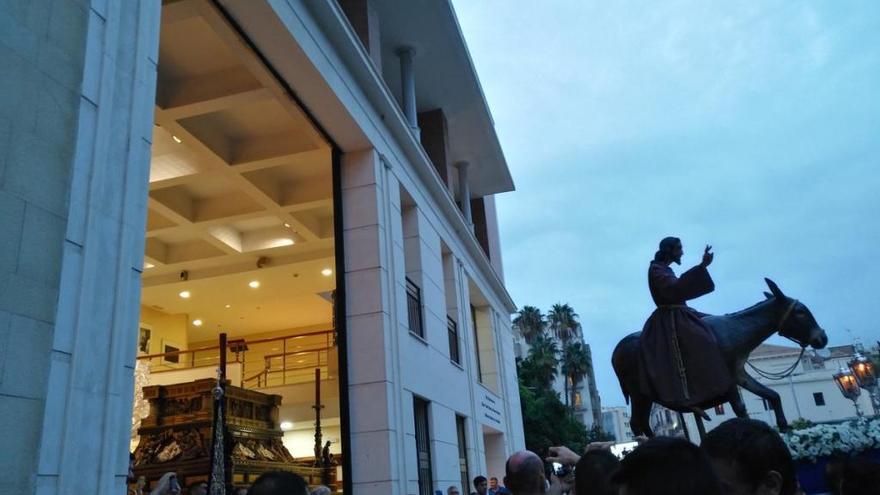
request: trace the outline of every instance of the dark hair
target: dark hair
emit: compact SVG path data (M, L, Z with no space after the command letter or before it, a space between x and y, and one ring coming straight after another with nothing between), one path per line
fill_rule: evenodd
M659 248L654 257L654 261L661 262L668 262L673 261L673 250L682 243L679 238L670 236L662 239L659 244Z
M855 458L849 460L844 464L840 486L840 495L850 495L877 494L880 487L880 462L865 458Z
M619 469L612 477L612 481L620 486L625 486L628 495L722 495L720 483L705 453L698 447L683 439L664 437L656 437L639 446L621 461Z
M272 471L260 475L250 488L247 495L309 495L309 489L307 484L304 479L297 474L285 471Z
M619 467L620 463L619 459L608 450L594 450L584 454L577 463L575 469L575 495L617 495L617 488L610 479Z
M745 418L734 418L723 423L708 433L700 446L711 458L724 460L732 462L738 476L752 487L757 487L769 471L776 471L782 479L781 495L794 495L797 485L794 464L790 452L781 437L767 424L757 420Z
M480 476L476 476L473 480L473 484L475 488L477 486L475 485L485 482L487 482L487 478L481 475Z

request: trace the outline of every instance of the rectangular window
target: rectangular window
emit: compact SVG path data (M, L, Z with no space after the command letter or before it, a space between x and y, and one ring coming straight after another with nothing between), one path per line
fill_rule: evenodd
M717 416L721 416L725 414L724 408L724 404L720 404L714 407L715 411L715 413Z
M813 393L813 397L814 399L815 405L820 406L824 406L826 405L823 393L819 392L815 393Z
M451 361L457 364L460 364L459 339L456 321L449 317L447 317L447 324L449 344L449 352Z
M406 280L407 304L408 320L409 330L420 337L425 338L423 326L423 322L421 296L421 290L412 280L407 277Z
M472 322L472 326L474 338L474 346L476 358L477 376L480 382L482 382L482 370L480 354L479 336L478 332L477 323L476 310L475 306L471 304L470 306Z
M428 402L419 398L414 398L414 411L415 433L416 446L418 466L418 477L419 495L432 495L432 490L433 480L431 462L428 410Z
M467 449L465 423L465 418L461 416L456 416L456 425L458 441L459 462L459 466L462 488L460 493L469 493L470 479L468 472Z
M574 402L573 406L576 408L581 408L582 406L582 397L581 392L576 392L574 395Z

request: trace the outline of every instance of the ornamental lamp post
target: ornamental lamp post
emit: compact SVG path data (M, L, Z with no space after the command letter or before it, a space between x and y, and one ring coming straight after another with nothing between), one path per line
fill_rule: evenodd
M848 365L854 376L858 386L867 391L870 396L875 416L880 408L880 396L878 396L878 381L875 368L873 362L865 357L862 353L857 352Z
M857 416L861 420L863 416L857 401L860 395L860 388L852 371L847 368L841 367L839 371L832 376L834 380L844 397L853 401Z

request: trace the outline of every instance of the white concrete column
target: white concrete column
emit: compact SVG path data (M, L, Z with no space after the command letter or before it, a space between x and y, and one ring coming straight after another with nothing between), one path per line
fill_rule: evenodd
M458 172L458 191L459 201L461 201L461 209L467 224L472 227L473 225L470 200L470 191L468 173L469 163L465 161L456 162L455 166Z
M418 137L420 132L418 125L415 85L415 74L414 65L415 49L408 46L404 46L397 49L396 52L400 61L401 87L403 112L414 134Z

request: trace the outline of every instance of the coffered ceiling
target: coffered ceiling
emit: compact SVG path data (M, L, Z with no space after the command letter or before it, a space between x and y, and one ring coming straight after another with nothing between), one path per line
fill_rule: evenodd
M329 320L328 302L319 295L332 287L331 279L316 274L333 262L333 214L331 149L297 105L209 3L203 0L182 0L163 3L146 233L143 304L173 312L208 311L191 300L185 308L176 299L182 282L203 286L216 304L224 300L220 284L233 284L271 274L273 289L292 296L272 306L278 311L298 314L297 323L311 324ZM254 320L251 330L264 330L283 321L251 314L236 314L236 321ZM255 293L244 293L251 306L266 314L267 305L259 305ZM225 298L234 297L239 291L230 289Z

